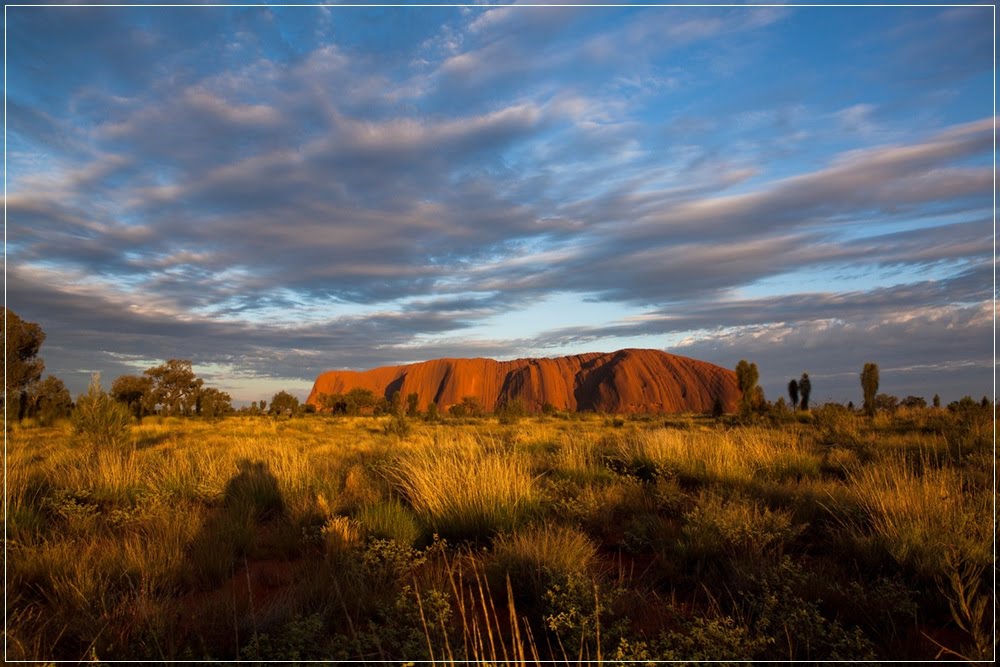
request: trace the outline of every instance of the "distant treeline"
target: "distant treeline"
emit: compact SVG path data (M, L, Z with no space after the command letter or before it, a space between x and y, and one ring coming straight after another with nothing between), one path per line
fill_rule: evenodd
M432 400L424 414L419 411L420 397L415 392L403 397L397 391L386 397L364 388L355 388L345 393L318 395L318 407L303 403L286 391L275 392L270 401L260 400L235 410L229 393L209 386L194 373L191 360L170 359L137 375L126 375L116 378L110 387L109 397L126 406L137 420L150 415L215 418L230 415L269 415L292 417L318 412L330 415L358 415L439 418L438 407ZM61 379L51 375L41 379L45 362L37 355L46 336L38 324L25 321L5 307L6 379L4 398L7 418L19 420L31 416L46 424L71 414L75 404ZM809 410L812 384L807 372L788 383L788 403L783 396L773 403L768 401L758 384L759 372L756 364L741 360L735 369L741 396L737 417L744 420ZM877 364L866 363L860 376L864 400L861 408L866 414L891 413L900 408L926 408L929 403L921 396L898 397L878 392L879 372ZM458 418L484 417L488 412L477 397L468 396L448 408L448 415ZM517 399L500 404L494 412L501 420L518 418L529 413ZM978 407L990 408L993 404L986 395L978 402L968 396L948 404L948 410L962 412ZM711 413L722 417L722 401L717 399ZM542 408L544 415L561 412L549 403ZM930 403L935 409L942 405L936 393ZM836 405L851 411L856 410L852 401L845 406Z

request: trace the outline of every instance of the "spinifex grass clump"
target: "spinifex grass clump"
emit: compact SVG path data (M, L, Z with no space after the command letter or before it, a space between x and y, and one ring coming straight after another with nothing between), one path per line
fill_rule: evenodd
M618 440L610 456L615 460L624 461L629 470L648 477L659 475L676 476L683 481L700 484L711 483L745 484L755 480L766 481L817 476L820 472L821 457L803 447L795 433L771 430L758 427L746 427L724 432L691 432L663 429L635 433Z
M919 466L901 457L886 457L879 462L851 472L848 481L853 498L863 513L863 520L848 524L856 537L862 540L873 539L884 548L901 564L928 578L946 576L949 572L946 561L947 554L955 549L969 562L986 564L990 559L990 543L989 524L983 519L989 515L989 489L974 489L964 482L961 471L950 467L939 467L933 460L925 459Z
M420 518L433 531L444 537L459 539L485 539L500 531L509 530L519 525L535 511L539 501L537 489L528 464L522 457L487 447L479 440L462 439L454 442L410 449L404 453L389 474Z
M421 531L416 518L410 510L397 500L393 499L386 501L382 501L366 505L361 508L356 517L365 532L378 539L394 540L406 546L411 546L421 537Z
M72 418L74 428L84 442L90 445L94 452L105 451L123 451L131 445L131 429L132 417L127 407L116 401L100 387L100 374L94 374L87 392L79 397Z
M597 555L597 548L585 534L573 528L546 524L499 537L494 546L490 571L496 583L502 583L505 577L510 577L514 590L525 596L541 599L549 585L554 582L585 574L592 565Z

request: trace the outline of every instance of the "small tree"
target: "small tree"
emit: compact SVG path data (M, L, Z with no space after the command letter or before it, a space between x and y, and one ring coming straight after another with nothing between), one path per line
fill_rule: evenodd
M439 417L438 407L436 403L432 401L428 405L426 412L426 420L430 422L438 421Z
M467 396L462 399L461 403L453 405L449 408L449 415L456 417L482 417L485 413L483 406L477 397L473 396Z
M71 395L60 378L50 375L43 380L32 385L29 397L32 414L38 417L39 421L42 425L49 425L56 420L70 415L73 405Z
M788 393L790 400L790 402L793 412L798 405L799 401L799 387L798 382L793 378L788 384Z
M72 419L75 430L91 447L95 454L100 451L127 451L131 444L130 438L132 417L127 406L115 400L101 388L99 373L94 373L87 393L78 397Z
M800 406L802 410L807 411L809 410L809 402L811 391L811 381L807 373L803 373L799 380L798 386L801 397Z
M940 408L941 406L941 401L940 397L936 392L933 397L933 407L936 408Z
M30 386L40 380L44 367L44 362L37 356L40 348L45 339L45 334L38 324L23 320L11 310L4 307L3 334L5 345L5 414L8 420L15 417L20 422L29 406L27 393Z
M117 378L112 384L110 393L112 397L130 408L137 420L140 420L149 408L152 401L152 396L153 379L148 376L125 375Z
M402 399L401 395L399 391L395 391L390 395L389 399L387 412L391 415L399 415L403 414Z
M200 391L199 400L199 413L202 417L210 420L217 419L232 411L231 396L227 393L215 388L205 388Z
M417 393L411 393L407 395L407 408L406 412L408 417L416 417L419 413L419 397Z
M869 362L864 364L860 377L864 401L863 405L865 413L869 416L874 416L876 408L875 401L877 395L879 384L879 368L877 364Z
M344 398L347 414L355 415L373 412L378 403L378 398L371 390L363 388L356 387L347 392Z
M162 405L164 413L169 415L190 414L196 406L197 394L203 384L203 380L196 377L192 369L192 361L172 359L159 366L144 371L145 375L151 379L152 383L151 393L153 405Z
M756 399L755 390L759 377L759 373L756 364L748 362L745 360L740 360L735 369L738 387L741 391L740 408L740 413L746 415L753 411L754 404Z
M893 395L883 393L876 396L873 403L876 411L880 411L890 413L890 414L895 412L899 405L899 398Z
M711 412L711 416L714 418L721 418L724 414L725 410L722 398L718 395L716 395L713 401Z
M269 413L280 416L286 414L293 417L297 415L299 406L299 399L285 391L280 391L271 398Z
M497 408L495 412L501 424L514 424L529 413L522 400L518 398L506 398Z

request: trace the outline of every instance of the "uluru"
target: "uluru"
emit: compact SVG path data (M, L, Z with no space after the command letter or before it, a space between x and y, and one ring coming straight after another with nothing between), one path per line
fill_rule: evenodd
M671 413L711 411L718 398L725 411L733 411L740 394L734 372L710 363L651 349L626 349L608 353L590 353L554 358L530 358L502 361L483 358L462 359L446 358L396 366L387 366L364 371L332 370L319 375L306 402L320 408L322 395L344 394L356 388L365 389L387 398L398 391L402 397L417 393L419 410L425 410L432 401L442 411L473 396L489 412L511 401L519 401L528 411L539 412L547 403L560 410L617 413Z

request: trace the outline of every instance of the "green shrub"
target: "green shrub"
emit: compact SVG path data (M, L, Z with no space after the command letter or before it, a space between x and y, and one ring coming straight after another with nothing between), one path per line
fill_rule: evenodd
M241 649L241 656L244 660L293 661L319 659L326 657L321 642L324 636L324 626L322 618L318 613L307 617L295 616L275 631L265 634L255 633L250 643Z
M783 660L872 660L875 656L873 644L858 626L844 627L838 620L825 617L816 602L805 598L801 593L806 576L801 567L786 557L775 567L758 568L748 579L746 586L738 593L742 598L743 623L765 639L766 651L753 657L760 659Z
M132 416L127 406L116 401L100 387L100 373L94 373L88 391L79 397L71 419L76 433L95 451L113 451L124 452L132 447L131 432Z
M375 538L393 540L411 547L421 536L421 529L413 513L401 503L395 500L364 505L355 517L367 533Z
M780 556L787 544L802 532L804 525L793 525L791 510L772 510L758 502L735 498L727 501L716 495L704 494L695 509L685 515L686 522L683 528L686 549L690 557L700 560L710 561L721 555L734 559L757 559Z
M679 661L744 660L761 653L771 643L768 638L755 633L751 634L749 628L736 622L731 616L721 616L712 618L699 616L681 618L679 622L680 629L662 633L650 647L650 657L660 660Z

